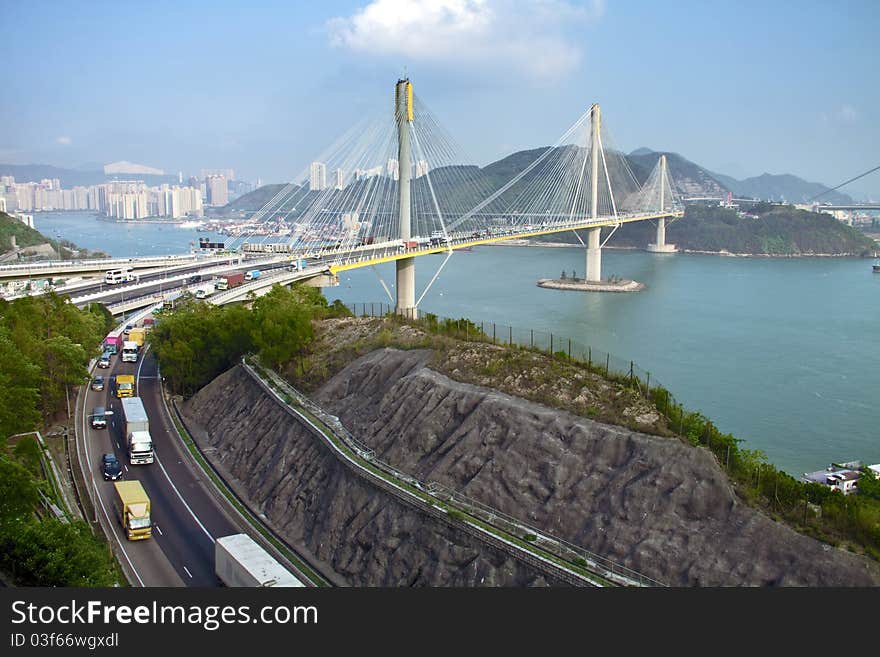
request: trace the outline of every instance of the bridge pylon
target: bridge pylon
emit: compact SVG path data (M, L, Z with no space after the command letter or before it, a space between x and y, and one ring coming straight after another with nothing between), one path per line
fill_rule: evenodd
M657 224L656 241L648 244L647 251L655 253L673 253L677 251L675 245L666 243L666 217L660 217ZM667 182L667 162L666 155L662 154L659 161L660 169L660 175L659 179L660 189L660 205L659 209L661 213L665 211L665 193Z
M411 177L411 126L414 119L413 110L413 96L412 83L407 79L402 79L397 82L395 89L395 116L398 128L398 180L399 202L399 238L404 241L411 239L411 191L410 187ZM403 315L415 319L417 315L415 295L415 257L396 260L396 314Z
M600 150L601 146L599 137L601 116L599 103L594 103L591 108L591 220L595 222L598 218L598 195ZM601 228L589 228L587 232L588 239L587 244L585 281L598 283L601 279L601 245L600 240Z

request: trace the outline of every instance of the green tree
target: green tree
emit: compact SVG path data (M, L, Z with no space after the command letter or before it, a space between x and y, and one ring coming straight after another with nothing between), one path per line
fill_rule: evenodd
M24 516L32 512L39 500L36 484L32 476L24 466L0 454L0 524L5 524L12 519Z
M8 329L0 325L0 446L4 443L6 438L10 435L31 430L38 424L41 416L38 409L39 397L40 373L39 367L30 361L17 347L9 336Z
M316 304L304 304L298 291L275 285L270 292L254 302L254 343L260 354L270 366L277 367L288 362L298 355L313 338L311 318L316 311L326 307L326 302L323 306Z
M863 467L861 471L862 473L858 481L858 495L880 501L880 481L868 467Z

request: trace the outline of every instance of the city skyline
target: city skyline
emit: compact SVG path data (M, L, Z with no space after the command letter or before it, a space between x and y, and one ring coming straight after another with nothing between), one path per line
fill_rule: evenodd
M832 186L875 166L880 127L875 120L880 91L872 84L871 29L880 19L880 8L872 2L854 2L845 7L812 1L796 8L748 2L728 7L683 3L662 8L598 2L409 2L405 13L395 0L288 6L261 3L249 10L206 12L202 2L184 6L160 3L161 11L130 5L109 13L101 2L75 8L37 2L5 4L9 34L0 51L15 74L7 83L7 96L16 100L0 109L0 162L78 167L89 162L133 161L171 172L233 166L243 179L294 180L359 116L387 108L394 80L406 74L449 132L481 167L514 151L552 144L590 102L600 101L617 146L627 152L639 147L678 152L709 170L741 179L766 173L787 173ZM266 35L248 48L222 52L212 45L258 26ZM880 176L874 174L841 190L854 196L880 195ZM290 62L309 56L316 62L292 81L281 74ZM117 28L124 24L142 27L137 36ZM100 94L88 81L101 78ZM201 77L192 78L192 65L198 65ZM51 81L39 71L56 71Z

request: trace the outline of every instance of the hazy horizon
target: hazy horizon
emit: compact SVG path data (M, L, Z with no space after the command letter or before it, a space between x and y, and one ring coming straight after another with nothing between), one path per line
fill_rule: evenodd
M772 172L833 186L879 164L880 125L876 120L880 91L875 84L873 28L880 24L880 6L873 2L777 4L745 2L725 7L683 2L655 6L624 2L473 0L340 2L312 4L195 2L182 5L162 0L143 7L98 1L75 6L5 0L0 3L8 33L0 49L8 66L6 102L0 112L0 163L45 164L66 168L125 160L188 175L203 169L233 168L242 180L290 181L363 114L391 111L395 80L406 73L446 129L481 167L513 152L552 144L592 102L600 102L616 146L627 153L641 147L678 153L711 171L741 179ZM880 171L840 190L856 198L880 197Z

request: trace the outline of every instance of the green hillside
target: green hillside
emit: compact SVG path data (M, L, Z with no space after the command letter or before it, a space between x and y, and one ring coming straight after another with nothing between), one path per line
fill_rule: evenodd
M837 255L870 256L879 250L876 243L861 232L840 222L829 215L800 210L790 206L781 206L764 203L749 212L755 216L740 217L735 210L716 206L689 205L682 219L667 223L667 241L675 244L680 250L718 252L723 251L739 254L787 256L829 254ZM607 245L643 248L655 239L656 224L650 221L622 225L614 234ZM548 241L580 243L570 232L544 237Z

